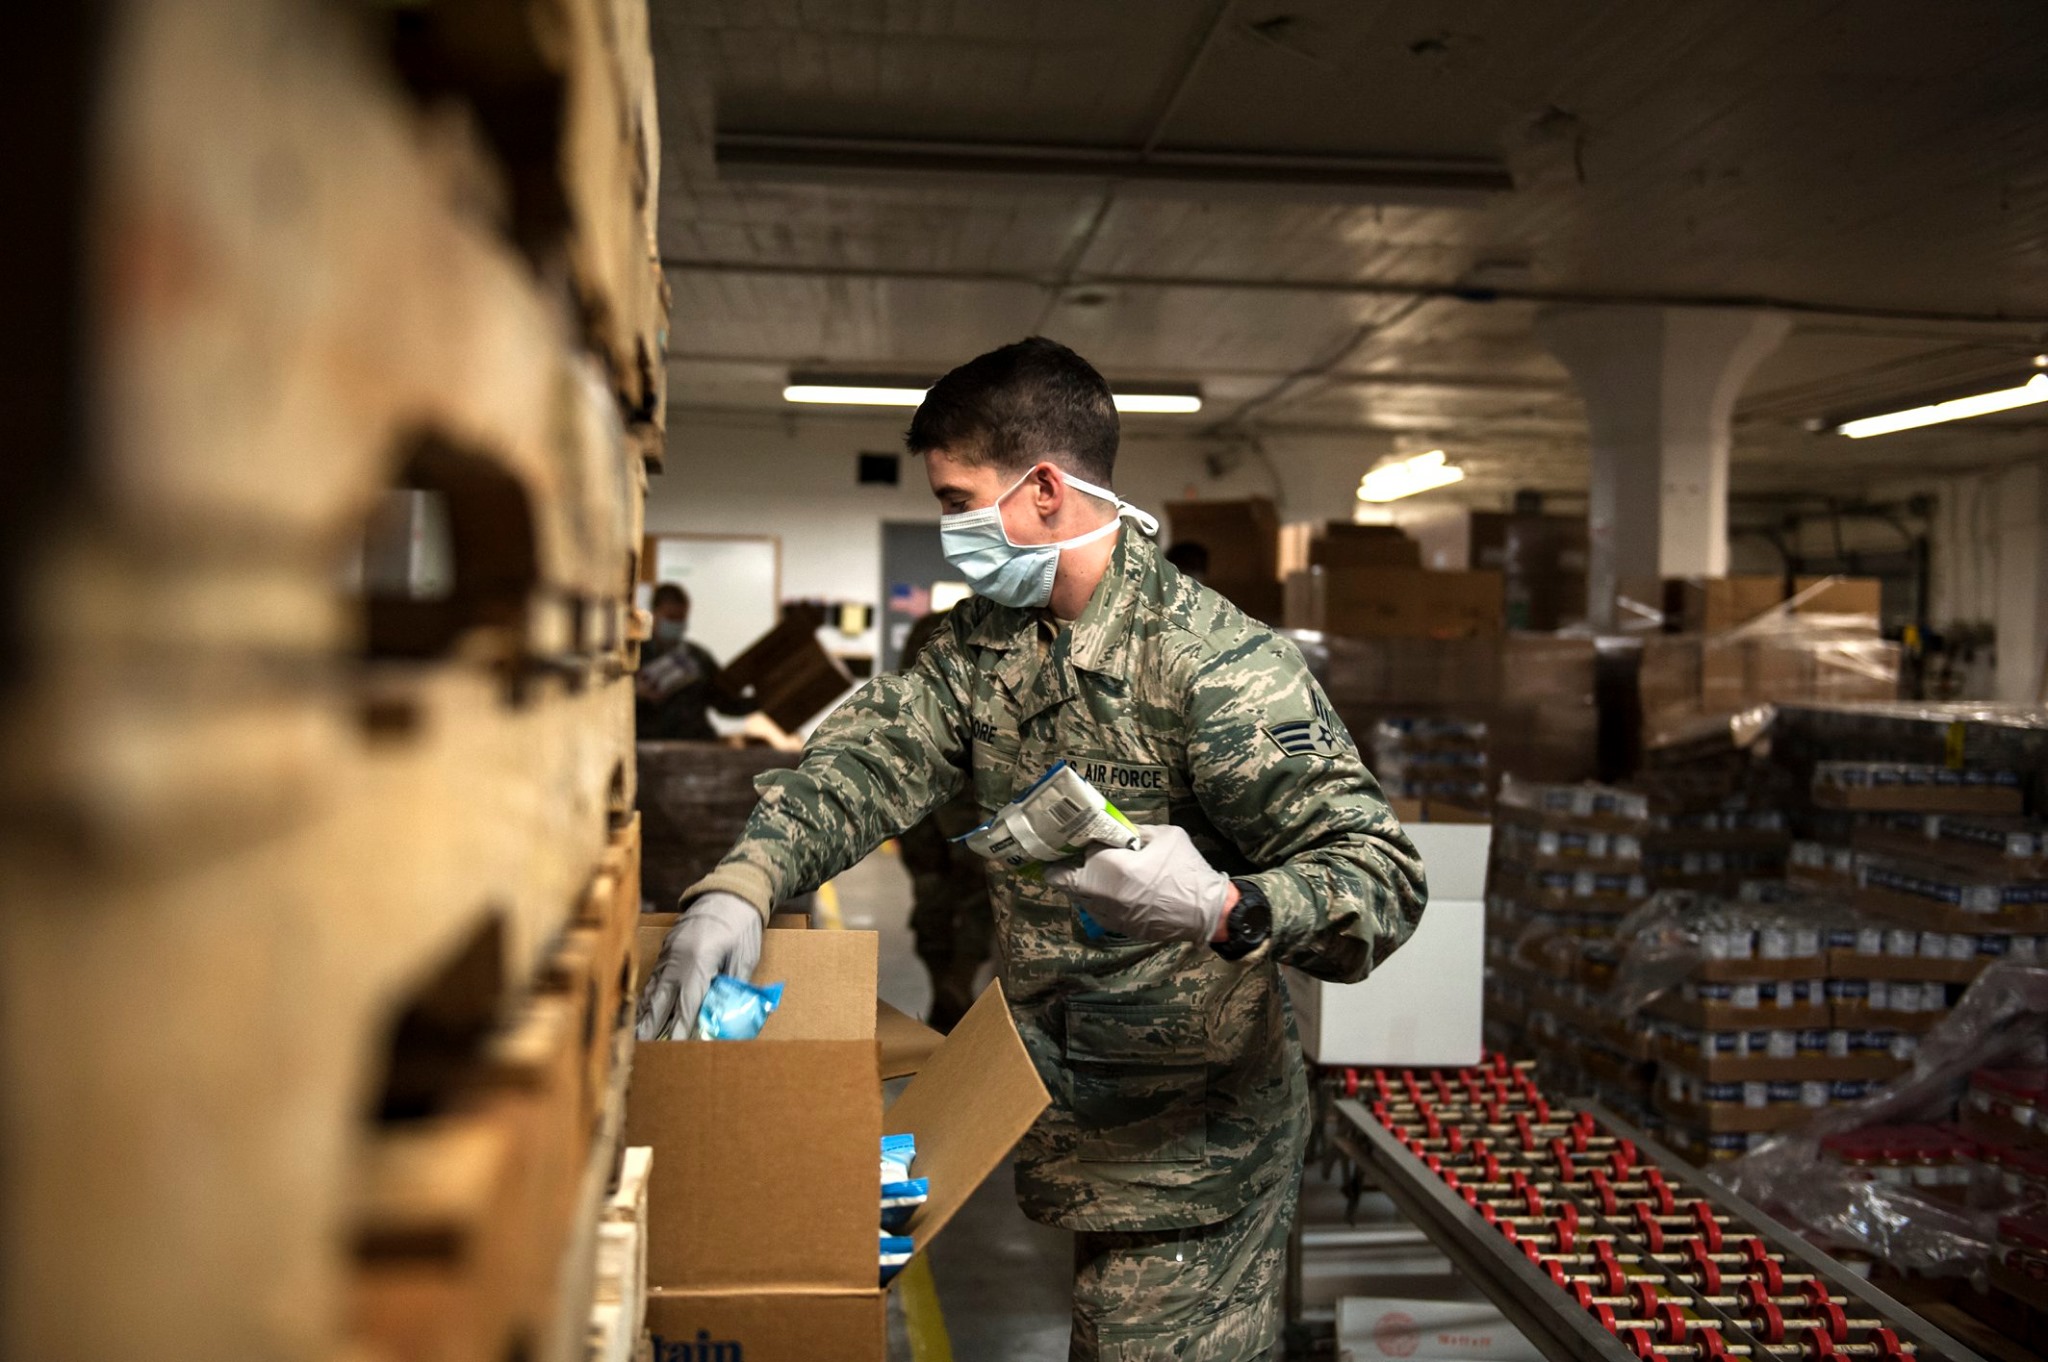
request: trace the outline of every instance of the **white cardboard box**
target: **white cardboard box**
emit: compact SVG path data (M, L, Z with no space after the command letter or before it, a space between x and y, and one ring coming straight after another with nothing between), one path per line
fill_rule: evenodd
M1542 1354L1489 1302L1347 1297L1339 1302L1337 1313L1337 1345L1339 1362L1383 1362L1387 1359L1419 1358L1440 1362L1542 1362Z
M1315 1064L1457 1066L1479 1063L1483 1051L1484 885L1491 825L1417 823L1404 827L1424 858L1431 897L1413 937L1363 981L1349 985L1329 984L1289 970L1287 976L1305 1053Z

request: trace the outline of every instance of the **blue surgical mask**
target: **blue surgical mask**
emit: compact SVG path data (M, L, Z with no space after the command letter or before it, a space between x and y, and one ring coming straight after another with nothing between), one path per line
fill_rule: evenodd
M665 646L673 646L681 642L685 636L686 626L683 621L666 618L657 618L654 623L653 638L656 643Z
M1148 534L1157 532L1157 520L1105 489L1067 474L1066 485L1116 506L1119 518L1078 536L1046 544L1019 545L1009 539L1001 518L1001 503L1030 477L1029 469L988 507L941 516L940 529L943 553L949 563L959 570L974 593L1002 605L1024 608L1040 608L1050 603L1061 553L1115 533L1121 515L1130 514Z

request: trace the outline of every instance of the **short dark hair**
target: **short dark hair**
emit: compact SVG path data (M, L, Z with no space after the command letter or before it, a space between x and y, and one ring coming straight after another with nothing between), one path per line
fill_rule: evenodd
M681 585L670 582L663 582L656 587L652 600L652 606L657 609L666 604L678 605L687 610L691 604L689 595Z
M967 463L1020 472L1042 461L1052 462L1098 484L1110 486L1119 440L1119 423L1109 385L1088 362L1064 345L1036 335L982 355L950 371L926 393L904 437L908 452L920 455L939 449Z

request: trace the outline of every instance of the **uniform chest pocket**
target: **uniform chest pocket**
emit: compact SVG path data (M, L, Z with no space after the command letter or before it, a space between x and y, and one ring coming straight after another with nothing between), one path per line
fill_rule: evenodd
M1129 1002L1068 1002L1065 1052L1079 1137L1077 1157L1086 1162L1201 1163L1207 1156L1207 1065L1200 1013L1191 1005L1133 1001Z
M971 789L985 811L992 813L1008 803L1022 787L1019 783L1019 768L1021 760L1021 743L1013 736L1007 739L979 740L975 742L972 753Z

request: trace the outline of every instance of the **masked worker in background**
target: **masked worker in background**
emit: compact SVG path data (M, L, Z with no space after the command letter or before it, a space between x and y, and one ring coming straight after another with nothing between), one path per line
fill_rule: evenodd
M913 904L910 922L918 955L932 979L933 999L927 1023L942 1033L949 1033L974 1001L974 982L983 963L989 959L994 925L987 861L958 841L984 821L985 813L965 782L959 793L899 836L903 865L913 879ZM930 612L914 622L905 641L899 671L911 672L922 649L945 626L946 612Z
M656 588L653 598L654 636L645 647L635 681L636 736L639 741L713 741L717 736L707 713L711 708L731 717L753 713L755 703L721 685L719 663L708 650L686 637L691 601L681 585L664 582Z
M908 673L873 680L818 727L798 768L761 776L762 798L733 852L690 891L642 996L641 1035L687 1029L714 971L751 972L770 908L840 872L965 788L993 813L1064 758L1142 828L1137 849L1102 849L1049 868L1042 883L1001 872L993 880L998 971L1019 1030L1053 1102L1015 1152L1017 1198L1030 1217L1077 1231L1071 1357L1265 1359L1279 1335L1284 1267L1310 1113L1306 1077L1278 965L1334 981L1357 981L1413 933L1427 896L1421 862L1295 647L1161 561L1151 520L1110 491L1119 428L1109 389L1096 371L1068 348L1034 337L956 368L927 393L906 436L941 504L943 551L977 595L954 609ZM1122 941L1092 940L1076 911L1080 906Z

